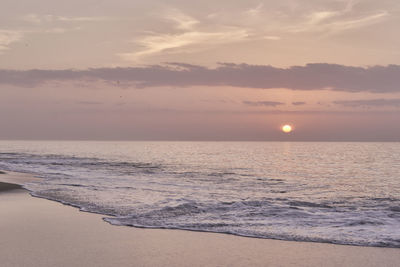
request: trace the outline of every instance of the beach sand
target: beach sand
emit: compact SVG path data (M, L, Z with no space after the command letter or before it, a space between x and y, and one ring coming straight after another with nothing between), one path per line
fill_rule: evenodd
M110 225L102 220L103 215L81 212L75 208L51 201L30 196L27 190L17 188L18 186L0 183L0 266L127 266L364 266L400 266L400 249L348 246L306 242L296 242L240 237L232 235L175 230L147 229ZM34 178L24 174L0 174L0 181L11 183L15 178L14 183L28 182Z

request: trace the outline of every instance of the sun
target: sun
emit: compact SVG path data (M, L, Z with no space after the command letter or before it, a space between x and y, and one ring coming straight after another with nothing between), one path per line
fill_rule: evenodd
M292 130L292 126L287 124L283 126L282 126L281 130L285 133L290 133Z

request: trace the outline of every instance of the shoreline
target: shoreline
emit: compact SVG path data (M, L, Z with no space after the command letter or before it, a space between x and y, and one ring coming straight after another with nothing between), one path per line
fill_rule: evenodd
M312 242L290 241L244 237L226 234L168 229L156 229L119 226L112 225L102 220L104 215L80 211L76 208L62 203L32 196L16 182L8 191L1 190L4 185L7 189L15 177L26 182L38 179L25 174L0 174L0 234L3 236L0 242L0 260L2 266L148 266L312 266L397 266L400 262L400 252L399 248L364 247Z

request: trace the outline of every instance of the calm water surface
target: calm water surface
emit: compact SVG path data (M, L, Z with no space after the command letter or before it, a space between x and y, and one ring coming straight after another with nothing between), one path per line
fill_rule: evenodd
M77 206L84 210L108 215L105 220L113 224L146 227L185 229L229 233L246 236L359 245L400 247L400 143L299 143L265 142L52 142L0 141L0 169L32 173L42 177L41 181L24 185L34 195Z

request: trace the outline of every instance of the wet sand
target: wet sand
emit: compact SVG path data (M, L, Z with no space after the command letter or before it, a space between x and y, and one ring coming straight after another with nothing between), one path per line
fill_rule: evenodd
M22 189L22 187L20 185L8 183L0 182L0 192L3 191L9 191L11 190Z
M316 243L284 241L250 238L221 234L159 229L144 229L110 225L102 220L103 215L81 212L75 208L51 201L33 197L25 190L9 184L15 177L19 177L15 183L37 179L25 174L0 174L0 181L9 183L0 185L4 190L0 191L0 266L163 266L400 266L400 249L348 246Z

